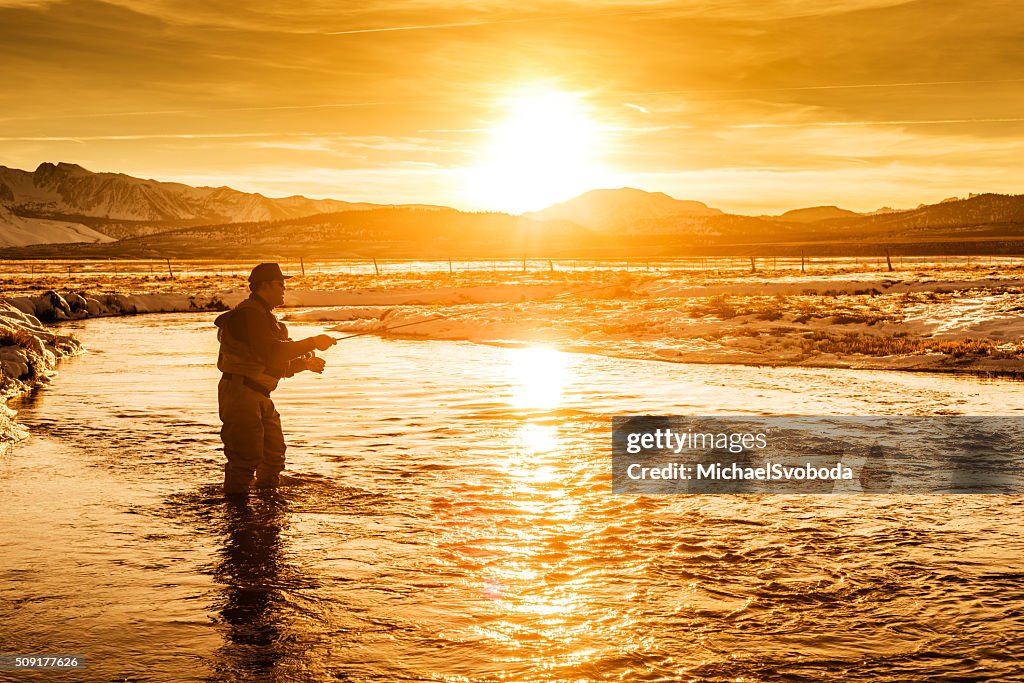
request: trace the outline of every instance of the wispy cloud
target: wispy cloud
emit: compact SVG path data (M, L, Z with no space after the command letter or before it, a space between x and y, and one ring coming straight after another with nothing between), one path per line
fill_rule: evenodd
M733 128L745 128L749 129L764 128L797 128L820 127L849 127L882 126L923 125L956 124L1000 123L1015 123L1024 122L1024 117L1007 117L1003 118L940 119L918 119L847 121L816 121L777 123L757 123L735 124L726 127Z
M332 35L336 36L345 35L446 29L503 25L508 24L522 24L563 21L574 21L582 19L629 16L646 15L656 13L664 13L667 9L663 7L648 7L644 9L633 9L629 10L546 15L526 17L475 20L444 23L433 23L367 28L362 28L325 32L325 35Z
M852 84L829 84L798 86L775 86L740 88L715 88L654 91L628 94L639 96L673 95L678 94L719 94L781 92L792 92L826 90L846 90L925 87L940 86L967 85L1024 83L1024 78L1012 79L985 79L934 81L866 83Z

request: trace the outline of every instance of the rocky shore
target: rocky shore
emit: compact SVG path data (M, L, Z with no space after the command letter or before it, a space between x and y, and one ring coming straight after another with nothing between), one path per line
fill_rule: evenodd
M72 335L55 332L45 324L85 318L157 312L210 310L221 310L227 307L217 296L201 298L193 296L162 294L124 295L118 294L91 295L87 293L61 293L50 291L38 296L20 296L0 300L0 448L25 438L27 434L14 421L15 412L5 404L8 400L49 382L56 374L56 368L60 360L81 352L83 345Z

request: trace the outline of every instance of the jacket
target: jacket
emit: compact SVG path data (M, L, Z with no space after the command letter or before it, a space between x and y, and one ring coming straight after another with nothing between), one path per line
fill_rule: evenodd
M292 376L305 367L299 359L316 349L314 340L292 341L288 336L287 328L262 301L253 295L240 303L232 310L222 314L215 320L220 344L217 365L220 372L244 376L257 383L269 393L277 388L280 378Z

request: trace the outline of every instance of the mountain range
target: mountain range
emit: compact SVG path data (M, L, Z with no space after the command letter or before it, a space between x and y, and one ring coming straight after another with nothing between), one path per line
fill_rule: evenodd
M884 209L865 215L830 205L797 209L775 216L745 216L727 213L700 202L632 188L592 190L565 202L521 216L466 212L434 205L387 205L301 197L270 198L225 187L193 187L185 184L143 179L116 173L93 173L73 163L43 163L33 172L0 166L0 248L21 248L20 255L45 255L55 250L30 245L74 243L61 253L102 256L223 256L266 253L302 253L342 256L374 254L491 256L496 255L595 253L627 253L670 254L755 245L813 244L858 245L899 242L948 242L1015 240L1024 238L1024 196L982 194L902 211Z

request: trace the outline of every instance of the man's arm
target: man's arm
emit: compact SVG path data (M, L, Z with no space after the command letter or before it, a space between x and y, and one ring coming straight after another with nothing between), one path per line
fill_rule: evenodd
M335 340L327 335L319 335L298 341L292 341L286 338L286 334L271 315L262 315L257 311L243 308L235 318L230 321L229 332L252 348L256 356L265 362L268 373L280 377L295 373L290 371L292 363L317 349L325 350L334 344Z

